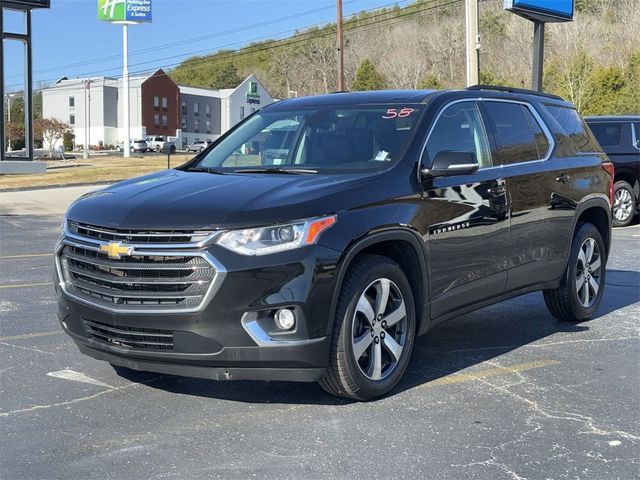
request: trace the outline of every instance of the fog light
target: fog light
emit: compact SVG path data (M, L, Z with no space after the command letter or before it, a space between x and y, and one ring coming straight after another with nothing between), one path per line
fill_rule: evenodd
M295 324L295 315L293 311L289 309L280 309L275 313L274 320L275 324L279 329L284 330L289 330L293 328Z

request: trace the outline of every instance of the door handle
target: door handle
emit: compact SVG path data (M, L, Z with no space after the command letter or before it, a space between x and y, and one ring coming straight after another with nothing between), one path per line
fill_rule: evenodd
M555 179L556 181L564 184L565 183L570 179L570 176L566 174L562 173L560 173L560 175Z
M506 187L504 186L499 186L492 188L488 189L488 194L495 196L505 195L506 191Z

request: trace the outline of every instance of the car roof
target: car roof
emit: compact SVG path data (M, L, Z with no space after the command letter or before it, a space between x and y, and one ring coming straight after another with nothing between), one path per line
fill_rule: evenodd
M331 105L348 105L367 104L390 103L422 103L435 90L380 90L376 91L338 92L320 95L311 96L280 100L275 104L279 106L308 106Z
M283 108L313 106L332 105L399 104L425 103L437 97L454 98L511 98L515 100L538 101L565 106L572 106L570 103L555 95L529 90L515 88L486 85L478 85L464 89L432 90L390 90L347 92L340 92L281 100L269 105L264 108Z
M587 122L606 122L627 121L640 121L640 115L619 115L617 116L613 115L608 116L587 116L583 118Z

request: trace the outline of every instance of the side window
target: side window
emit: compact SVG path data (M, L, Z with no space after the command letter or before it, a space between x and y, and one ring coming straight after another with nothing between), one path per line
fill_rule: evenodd
M522 104L508 102L486 101L485 108L496 137L497 155L496 163L502 165L539 160L543 158L548 148L548 142L539 124L528 108Z
M615 123L609 122L607 123L590 123L589 126L592 132L596 138L601 147L619 146L622 139L622 123Z
M640 150L640 123L636 123L632 124L632 141L635 147Z
M474 101L456 103L446 108L439 117L430 134L426 147L427 159L423 159L423 163L430 165L438 153L446 151L465 153L472 153L481 168L491 166L491 155L486 133L478 107Z
M589 153L601 151L593 135L575 109L568 107L563 107L555 105L547 105L547 110L559 124L572 141L578 151Z

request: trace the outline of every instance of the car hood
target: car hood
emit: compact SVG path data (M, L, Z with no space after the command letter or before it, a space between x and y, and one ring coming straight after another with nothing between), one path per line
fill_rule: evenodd
M122 182L85 195L72 204L67 213L69 219L98 226L128 228L224 228L281 222L331 213L350 207L355 198L367 200L357 193L354 198L354 189L362 190L366 198L366 192L375 192L381 189L362 187L378 179L380 174L300 175L270 174L230 174L220 175L201 172L187 172L176 170L169 170Z

